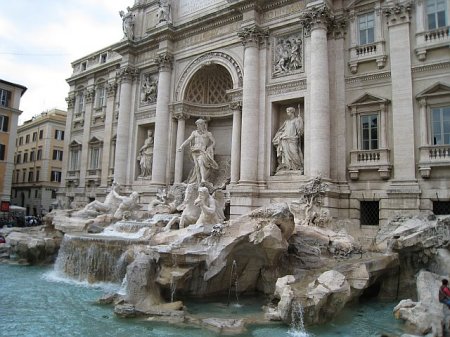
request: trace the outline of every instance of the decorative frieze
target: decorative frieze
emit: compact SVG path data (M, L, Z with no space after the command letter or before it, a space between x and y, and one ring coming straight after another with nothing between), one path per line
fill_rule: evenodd
M156 109L150 109L152 110L148 110L135 113L135 119L137 120L141 120L149 118L154 118L156 115Z
M365 81L369 81L381 79L391 78L391 74L389 70L385 72L381 72L366 74L361 76L357 76L347 77L344 81L348 84L357 83Z
M269 85L266 86L266 91L269 96L281 95L283 94L306 89L307 85L306 79L300 79L302 80L292 81L286 82Z
M171 106L172 115L176 118L176 116L184 116L184 118L188 118L192 116L199 117L206 119L216 117L221 117L233 115L229 104L225 104L209 106L199 105L187 103L176 103Z
M388 25L393 25L397 24L410 22L410 18L413 7L412 1L408 0L406 1L402 1L390 2L382 8L384 14L387 20Z
M419 72L432 71L437 70L446 69L450 68L450 61L446 61L448 62L442 62L434 63L423 65L416 66L412 67L412 72L414 73Z
M242 101L232 101L234 102L230 102L229 106L230 110L234 111L237 110L242 110Z
M251 46L258 47L264 43L265 43L269 35L269 33L267 29L262 29L259 27L255 25L248 27L244 27L239 30L237 34L241 40L244 46L247 47Z

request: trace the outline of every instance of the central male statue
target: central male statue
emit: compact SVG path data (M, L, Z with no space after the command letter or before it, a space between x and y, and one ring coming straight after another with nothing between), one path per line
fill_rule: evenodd
M207 181L211 169L218 169L218 165L214 159L214 152L215 140L211 133L206 129L206 123L203 119L199 119L194 123L197 125L197 129L191 133L190 137L185 140L178 149L179 152L188 144L190 144L191 153L194 163L194 170L189 174L188 183L195 183L199 184Z

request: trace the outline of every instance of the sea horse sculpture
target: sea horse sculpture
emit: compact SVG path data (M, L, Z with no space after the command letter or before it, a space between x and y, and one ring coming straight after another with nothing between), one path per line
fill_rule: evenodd
M165 228L166 231L170 230L174 224L179 223L179 229L181 229L192 224L195 224L200 216L200 208L194 204L195 201L198 195L196 185L192 183L187 185L185 192L185 196L183 201L177 208L177 210L182 211L181 215L173 218L168 223Z

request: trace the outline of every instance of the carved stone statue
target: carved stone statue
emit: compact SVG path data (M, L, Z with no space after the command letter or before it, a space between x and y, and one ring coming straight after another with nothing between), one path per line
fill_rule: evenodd
M122 201L117 209L114 214L114 218L126 220L132 217L134 211L140 208L140 206L138 202L139 196L138 192L133 191L128 197L122 197Z
M302 68L302 39L291 36L283 39L279 39L276 46L275 51L274 74L286 73Z
M118 192L121 186L115 182L112 182L111 190L106 197L104 202L102 202L95 200L88 204L82 209L78 211L73 214L74 217L79 217L84 218L95 217L102 214L114 214L122 201L124 197L120 196Z
M143 146L140 148L138 157L136 158L139 160L140 170L140 177L147 177L151 176L152 169L153 153L153 144L154 146L153 132L152 130L148 130L148 134L147 138L144 142Z
M272 142L276 149L276 152L278 164L276 170L277 172L280 171L299 170L303 173L304 164L303 155L301 148L301 141L304 131L304 126L302 116L295 116L295 108L289 106L286 110L288 118L278 130L275 135Z
M212 225L221 223L224 219L224 214L223 212L225 204L225 199L222 191L217 191L211 196L207 187L199 187L198 192L198 196L194 203L194 204L200 208L201 212L196 224L207 225Z
M199 119L196 121L197 129L191 133L190 137L185 140L178 149L179 152L188 144L190 144L191 153L194 163L194 167L188 178L188 183L196 183L200 185L200 183L208 181L208 177L211 169L218 169L218 165L214 159L214 152L215 140L211 133L206 129L206 123L203 119Z
M171 5L169 0L160 0L159 3L159 7L157 15L158 19L158 24L165 23L171 24L172 23L171 12Z
M146 76L141 89L141 102L148 103L146 102L151 103L156 102L157 94L157 88L158 82L157 80L153 80L150 76Z
M132 40L134 39L134 19L135 15L131 12L131 8L127 6L127 13L123 12L125 11L120 11L119 13L122 19L123 23L122 25L124 34L127 39Z
M177 208L178 211L182 211L181 216L174 217L172 220L171 219L165 228L165 230L170 230L174 224L179 223L179 229L185 228L185 227L196 223L200 216L200 208L194 204L195 201L198 195L197 188L196 184L188 184L185 192L185 196L183 201Z

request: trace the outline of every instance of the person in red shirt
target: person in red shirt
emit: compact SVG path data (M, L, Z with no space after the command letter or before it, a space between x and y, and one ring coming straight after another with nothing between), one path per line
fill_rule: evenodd
M442 282L442 284L439 290L439 302L446 304L449 309L450 309L450 290L448 287L448 281L447 279L443 279Z

